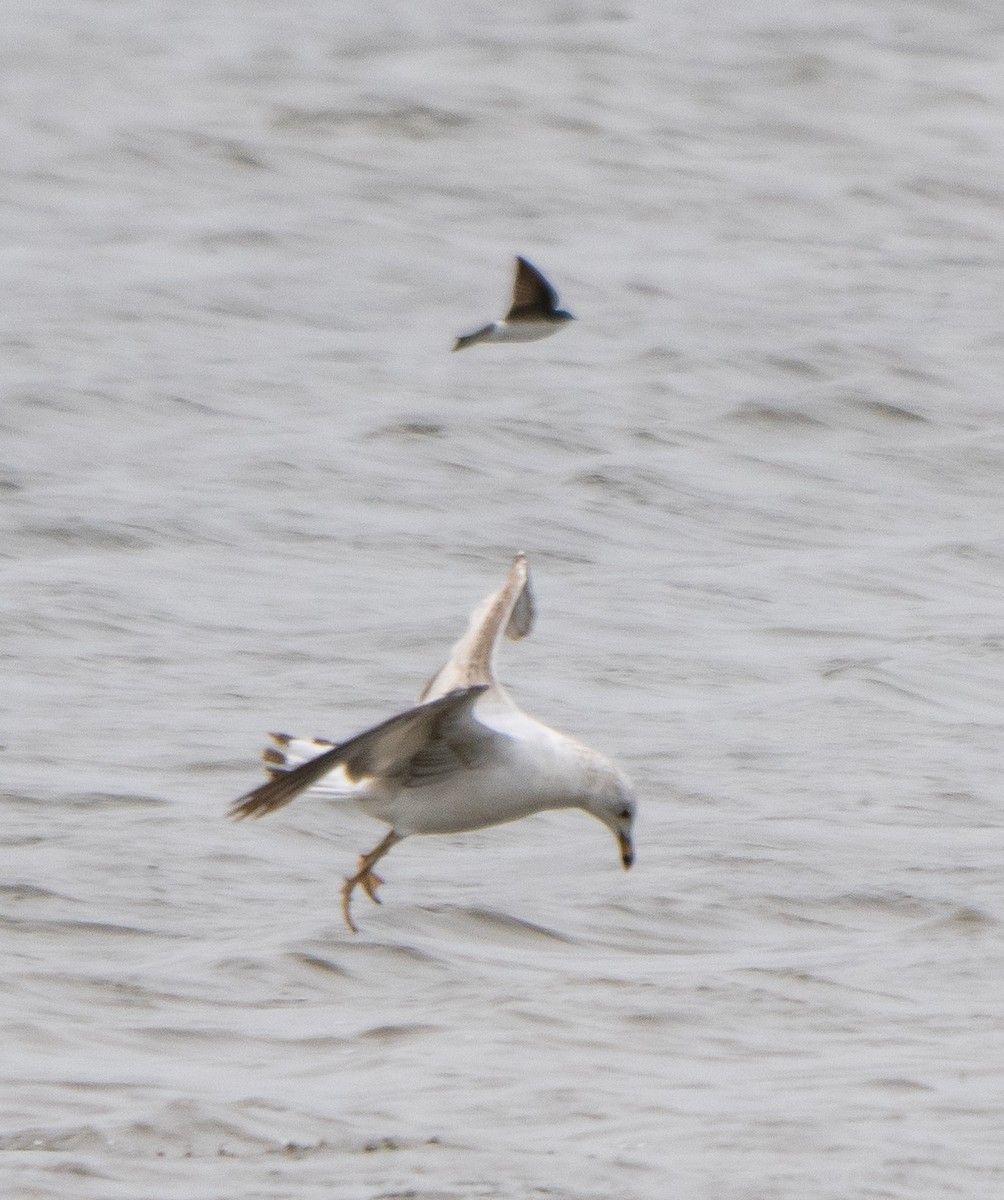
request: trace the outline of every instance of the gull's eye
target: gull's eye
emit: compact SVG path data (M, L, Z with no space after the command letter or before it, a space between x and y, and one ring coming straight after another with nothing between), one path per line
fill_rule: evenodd
M631 813L629 809L624 808L619 811L617 815L619 819L626 820L631 817Z

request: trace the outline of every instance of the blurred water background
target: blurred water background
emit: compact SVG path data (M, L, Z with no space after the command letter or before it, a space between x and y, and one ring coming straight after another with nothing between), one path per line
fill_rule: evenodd
M1004 18L982 0L379 1L8 0L0 58L2 350L0 357L0 731L4 818L0 905L0 1172L6 1197L87 1200L553 1199L558 1200L994 1200L1004 1191L1001 760L1004 548L1003 267ZM356 938L338 915L339 881L381 827L306 799L261 824L232 826L225 806L260 778L256 756L268 728L339 738L408 704L517 549L530 553L541 614L533 639L506 649L501 673L526 709L617 758L639 784L637 867L624 876L607 832L577 813L551 814L480 834L406 842L388 859L383 908L358 901ZM453 335L503 311L515 252L539 264L580 320L548 342L449 353Z

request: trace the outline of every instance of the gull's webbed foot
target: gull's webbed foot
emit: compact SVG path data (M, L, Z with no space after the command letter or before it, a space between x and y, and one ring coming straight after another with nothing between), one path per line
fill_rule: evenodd
M373 902L378 904L383 903L377 893L377 889L384 883L384 879L371 870L367 868L353 878L353 882L362 888L365 893Z
M383 903L376 892L384 880L372 870L373 865L402 838L392 830L371 853L360 856L358 869L356 874L346 879L341 890L341 904L342 914L348 928L354 933L359 931L352 919L350 909L352 892L358 885L375 904Z

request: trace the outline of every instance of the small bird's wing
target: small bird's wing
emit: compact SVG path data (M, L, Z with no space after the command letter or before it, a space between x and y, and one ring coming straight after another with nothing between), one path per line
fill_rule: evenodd
M531 632L535 617L535 607L526 555L521 553L514 557L508 576L501 588L487 596L472 614L467 631L453 647L448 661L427 684L418 699L424 703L457 690L479 685L498 688L494 673L494 655L503 633L509 640L519 640Z
M487 686L479 685L453 691L431 702L414 707L334 747L290 771L281 774L237 799L227 814L237 819L263 816L287 804L323 776L340 765L351 783L372 778L406 787L419 786L441 776L480 765L500 739L507 737L476 721L471 709Z
M509 321L516 319L538 316L543 312L552 312L557 309L559 301L557 292L541 272L523 257L516 257L516 270L511 307L505 319Z

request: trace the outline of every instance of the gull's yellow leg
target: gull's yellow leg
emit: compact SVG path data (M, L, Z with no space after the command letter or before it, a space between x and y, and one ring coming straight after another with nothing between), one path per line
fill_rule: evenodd
M341 892L342 900L342 914L349 929L355 934L358 930L351 917L350 908L352 892L357 885L362 887L367 896L376 903L382 903L376 893L377 889L383 881L371 868L404 837L391 830L372 851L360 857L358 869L355 875L346 879Z

